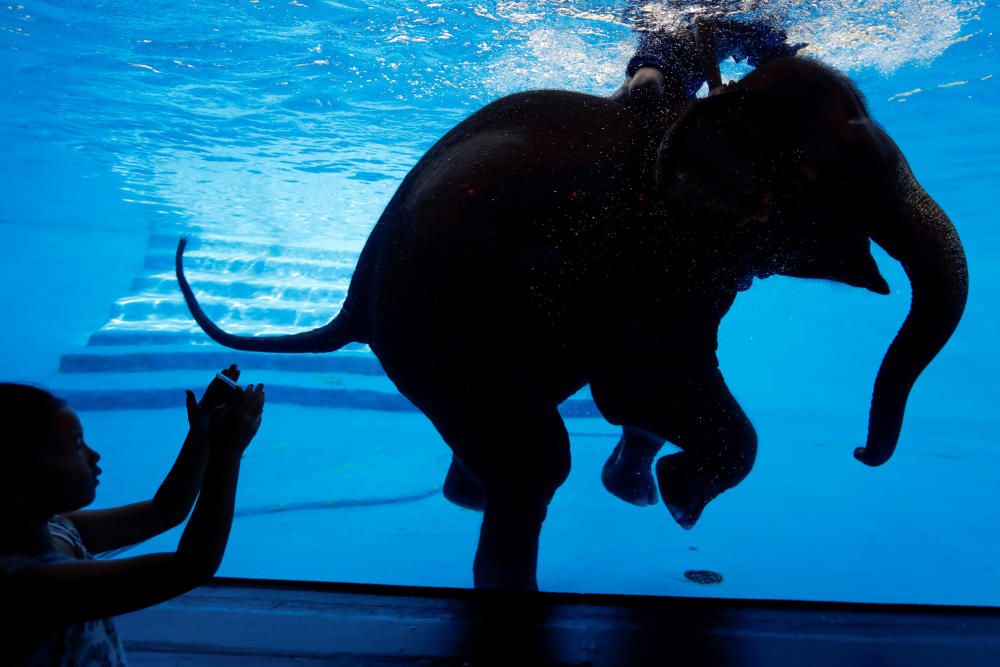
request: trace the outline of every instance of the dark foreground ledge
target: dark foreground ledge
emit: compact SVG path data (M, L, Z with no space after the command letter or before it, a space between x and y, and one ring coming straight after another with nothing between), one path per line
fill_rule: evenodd
M556 594L533 595L385 586L220 579L171 602L117 619L131 665L211 666L418 665L425 667L444 665L697 665L841 667L905 666L994 667L1000 664L1000 608L873 605Z

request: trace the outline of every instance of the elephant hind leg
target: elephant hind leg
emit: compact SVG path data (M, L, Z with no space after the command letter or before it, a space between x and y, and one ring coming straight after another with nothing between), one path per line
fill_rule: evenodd
M724 384L720 375L716 374L716 381L694 393L699 400L697 405L689 404L677 414L687 415L675 425L675 433L669 438L684 451L661 458L656 465L656 474L661 496L675 520L685 529L693 527L709 502L744 479L752 468L757 452L757 436L749 420Z
M569 438L556 406L546 408L514 406L511 410L483 415L482 409L451 414L461 421L448 420L445 415L437 415L435 423L461 462L482 485L485 503L480 535L473 568L475 588L538 590L536 573L540 532L552 496L568 475L570 466Z
M635 427L625 426L621 437L614 450L602 469L601 480L606 489L615 496L631 504L642 507L658 504L657 488L652 471L653 461L664 443L664 439L652 433Z
M482 512L485 508L485 492L482 484L467 468L457 456L453 457L443 485L443 494L445 498L457 506Z

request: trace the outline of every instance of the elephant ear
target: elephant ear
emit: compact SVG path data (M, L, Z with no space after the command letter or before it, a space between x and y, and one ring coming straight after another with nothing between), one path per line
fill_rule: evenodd
M849 193L845 191L842 163L846 140L814 124L827 122L819 113L795 113L817 96L809 89L752 90L737 84L724 93L699 100L669 128L662 141L658 155L656 181L662 195L676 202L694 233L723 236L752 255L756 273L762 277L776 273L791 276L832 280L886 294L890 291L871 254L867 229L851 216L841 215L842 202Z
M761 102L755 92L735 87L726 92L696 101L666 132L659 148L656 169L656 186L664 195L683 203L683 207L704 231L723 232L767 219L774 196L774 143Z

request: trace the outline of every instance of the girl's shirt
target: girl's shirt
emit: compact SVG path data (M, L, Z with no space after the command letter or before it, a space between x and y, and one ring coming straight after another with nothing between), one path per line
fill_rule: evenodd
M121 667L127 664L123 648L112 619L100 619L61 627L29 628L15 625L21 639L29 641L30 645L19 643L29 652L19 651L11 667ZM56 516L47 524L50 534L70 547L74 557L68 556L60 552L34 558L11 556L0 556L0 590L4 580L19 569L41 563L92 559L73 523L65 517Z

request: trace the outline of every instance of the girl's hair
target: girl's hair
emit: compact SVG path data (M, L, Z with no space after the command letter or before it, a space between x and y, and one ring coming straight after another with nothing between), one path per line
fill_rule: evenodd
M0 383L0 452L3 458L3 465L0 471L0 496L5 496L15 487L19 486L18 481L26 466L31 463L51 438L56 414L66 406L66 402L47 391L35 386L12 383Z

